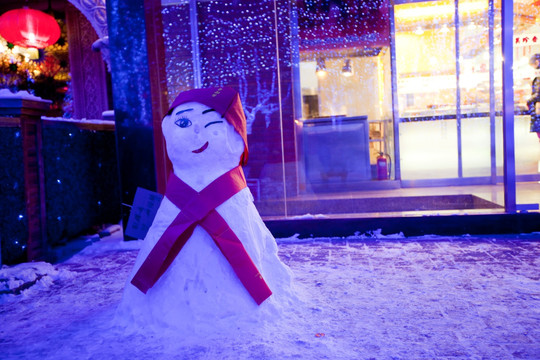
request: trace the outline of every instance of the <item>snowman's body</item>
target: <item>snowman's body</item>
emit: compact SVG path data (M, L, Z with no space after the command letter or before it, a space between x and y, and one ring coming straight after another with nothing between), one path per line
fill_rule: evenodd
M241 242L273 293L266 301L259 305L253 300L212 238L201 226L197 226L188 241L159 280L145 294L131 284L127 284L118 312L119 317L122 321L146 327L170 327L190 333L212 331L221 328L228 329L232 320L237 327L264 321L279 315L280 311L291 304L295 297L291 289L291 272L279 259L275 240L264 224L253 202L252 196L248 188L244 188L215 209L224 218ZM162 127L167 146L167 151L176 176L195 190L199 192L224 173L236 167L244 150L244 141L231 125L217 112L200 103L189 102L178 106L163 121ZM147 234L130 277L131 280L156 243L171 223L182 210L165 197Z

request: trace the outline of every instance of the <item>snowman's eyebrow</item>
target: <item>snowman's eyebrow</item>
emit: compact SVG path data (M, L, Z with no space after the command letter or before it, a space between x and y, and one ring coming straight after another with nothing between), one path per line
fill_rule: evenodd
M209 109L205 110L201 113L204 114L205 114L209 112L216 111L215 109Z
M210 122L205 125L205 128L209 126L210 125L218 123L223 123L223 121L212 121L214 122Z
M188 111L192 111L193 109L191 108L189 109L181 110L176 113L175 115L179 115L180 114Z

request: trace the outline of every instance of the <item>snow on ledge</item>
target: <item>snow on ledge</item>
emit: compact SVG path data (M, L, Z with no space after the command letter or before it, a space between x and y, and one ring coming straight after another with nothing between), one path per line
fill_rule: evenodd
M314 214L306 213L308 214L301 215L297 215L288 217L288 219L298 220L307 219L322 219L329 218L329 217L323 214Z
M87 118L79 119L71 119L59 117L52 117L42 116L41 119L44 120L48 121L67 122L72 123L87 124L91 124L98 125L96 124L105 125L110 125L114 126L115 125L115 121L110 120L96 119L85 119Z
M15 93L13 93L8 89L3 88L5 89L0 89L0 100L3 99L13 99L30 100L44 102L52 103L52 101L48 100L35 96L31 94L26 91L19 91Z
M369 231L362 233L357 231L352 235L344 237L328 237L310 236L302 237L297 233L290 237L284 238L276 238L276 242L279 244L291 244L311 242L318 241L316 242L323 241L328 242L334 240L358 241L373 240L405 240L406 238L402 232L391 234L386 235L382 234L382 229L377 229L375 230Z

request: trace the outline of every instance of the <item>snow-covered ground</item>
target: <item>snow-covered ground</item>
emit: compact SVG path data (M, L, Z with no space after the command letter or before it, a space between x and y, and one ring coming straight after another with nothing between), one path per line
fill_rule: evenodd
M347 238L278 239L281 259L293 270L297 290L303 302L286 317L248 334L232 333L203 337L180 337L165 329L157 333L124 331L113 323L114 313L141 242L122 242L118 232L104 239L88 238L88 246L68 259L56 264L30 263L0 269L0 325L0 359L9 359L344 359L540 359L540 234L525 234L513 236L455 237L430 236L406 239L402 235L384 236L376 232Z

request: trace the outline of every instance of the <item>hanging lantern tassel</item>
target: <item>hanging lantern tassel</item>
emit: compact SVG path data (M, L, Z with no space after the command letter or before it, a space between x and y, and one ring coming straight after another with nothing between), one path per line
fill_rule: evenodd
M60 36L60 28L54 17L41 11L26 8L7 11L0 18L0 35L9 42L22 47L29 48L36 48L41 49L56 43Z

